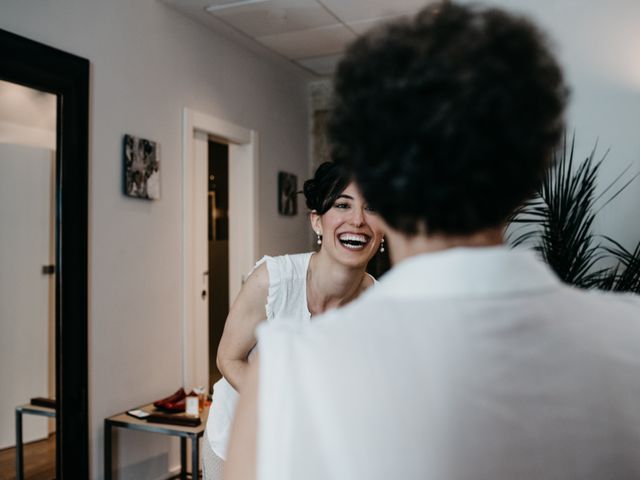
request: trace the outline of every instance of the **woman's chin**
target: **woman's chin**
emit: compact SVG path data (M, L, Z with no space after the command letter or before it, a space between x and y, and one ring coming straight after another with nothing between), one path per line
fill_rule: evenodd
M359 249L353 249L339 244L337 258L340 264L351 267L365 268L368 263L373 256L370 248L366 247Z

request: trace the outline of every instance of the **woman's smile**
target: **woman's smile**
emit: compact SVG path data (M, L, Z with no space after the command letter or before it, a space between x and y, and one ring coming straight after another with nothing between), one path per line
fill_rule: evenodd
M350 250L363 250L368 244L371 240L371 236L365 234L359 233L346 232L338 235L338 240L341 245Z

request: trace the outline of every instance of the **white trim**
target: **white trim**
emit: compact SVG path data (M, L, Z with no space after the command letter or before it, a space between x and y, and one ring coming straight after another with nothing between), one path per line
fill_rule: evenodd
M183 177L182 207L182 283L183 287L182 306L182 340L183 348L182 363L183 385L186 390L198 385L208 385L208 322L207 309L203 309L199 304L202 287L196 280L200 273L197 263L202 261L202 255L197 253L203 246L197 244L198 238L206 244L206 235L198 235L195 230L198 223L195 216L197 212L195 195L199 188L195 181L200 177L198 162L206 161L207 149L201 144L208 136L229 144L229 256L229 287L230 303L239 292L244 274L248 272L257 259L258 243L258 133L185 107L183 115L182 173Z
M214 136L220 137L224 140L230 143L242 145L251 143L251 136L254 131L233 124L225 121L197 111L186 108L184 110L185 121L188 121L193 130L200 130Z

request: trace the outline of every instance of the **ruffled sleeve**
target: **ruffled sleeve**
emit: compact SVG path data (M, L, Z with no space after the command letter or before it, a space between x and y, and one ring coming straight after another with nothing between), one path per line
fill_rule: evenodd
M281 285L282 280L279 268L275 257L265 256L256 263L250 273L251 274L261 265L265 263L267 268L269 279L269 283L267 301L265 307L266 317L268 321L272 321L279 307L278 307L277 302L281 300L281 295L278 295Z

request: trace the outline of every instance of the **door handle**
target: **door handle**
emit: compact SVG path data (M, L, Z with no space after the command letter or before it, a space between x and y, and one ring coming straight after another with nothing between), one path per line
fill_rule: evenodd
M206 284L207 277L209 273L208 271L204 271L202 274L202 283L205 284ZM201 293L201 296L202 300L205 300L207 296L207 290L205 289L203 289Z
M55 274L55 265L43 265L42 268L42 274L45 275L50 275Z

